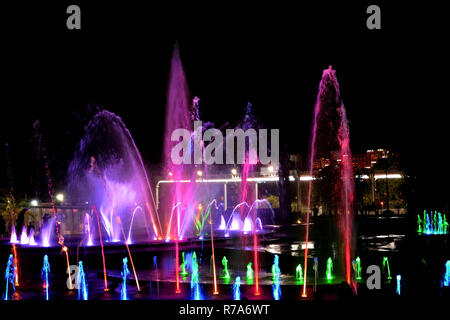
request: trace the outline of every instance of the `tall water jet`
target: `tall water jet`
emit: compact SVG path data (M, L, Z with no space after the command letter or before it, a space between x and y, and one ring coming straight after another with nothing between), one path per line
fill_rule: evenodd
M241 299L241 295L240 288L241 280L239 276L237 278L236 276L235 283L233 285L233 300L239 300Z
M43 282L43 287L45 291L45 294L46 300L49 300L49 278L50 266L47 255L45 255L43 259L43 266L41 270L41 279Z
M179 257L178 247L178 242L183 236L185 231L181 225L186 221L191 220L194 211L189 208L193 207L193 198L196 192L195 173L195 165L194 167L183 164L177 164L172 161L172 154L175 144L172 140L172 136L177 130L182 129L192 132L193 127L193 121L198 120L198 114L194 114L190 109L190 103L189 92L187 83L179 52L178 44L175 44L171 61L168 90L166 113L165 136L163 155L164 167L164 172L170 175L170 178L174 180L173 189L169 198L160 210L170 211L168 216L167 227L167 239L173 238L175 241L175 253L176 293L180 292L178 263ZM189 151L182 156L184 157L191 157L192 152L199 152L189 145ZM180 180L191 178L189 183L183 186ZM196 138L201 138L197 131L203 129L199 128L196 132ZM175 212L177 218L173 221L172 217ZM182 206L189 209L182 211ZM172 227L173 222L177 227ZM198 102L197 98L194 103Z
M346 281L350 284L351 280L351 258L353 247L351 243L352 239L352 225L354 182L350 145L349 130L347 122L346 111L341 98L339 86L336 76L336 72L330 67L323 71L322 78L319 85L319 91L314 111L311 143L310 146L309 169L309 175L313 177L314 162L316 158L323 157L333 159L330 153L337 151L334 158L339 165L339 179L333 181L336 192L335 214L339 215L339 228L341 232L342 248L344 258L345 276ZM306 298L306 280L308 253L309 229L312 191L313 185L311 179L308 183L306 222L306 243L304 263L304 282L302 296Z
M14 262L14 258L12 254L10 254L5 271L4 276L5 282L6 280L5 291L4 300L9 300L9 287L11 284L14 293L15 291L15 285L16 267Z
M123 259L123 265L121 273L122 279L121 296L121 300L128 300L127 291L127 277L130 273L130 272L127 265L128 261L127 257L126 257L124 258Z
M78 267L78 271L76 281L77 286L78 290L78 300L88 300L88 296L87 285L86 276L84 271L83 262L79 261Z

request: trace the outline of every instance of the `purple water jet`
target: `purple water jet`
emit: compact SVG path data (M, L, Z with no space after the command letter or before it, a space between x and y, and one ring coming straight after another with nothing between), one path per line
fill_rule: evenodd
M106 110L96 114L87 126L85 136L81 141L69 168L71 194L80 202L87 202L96 204L109 241L119 241L121 237L121 227L116 217L120 218L122 224L133 226L133 237L140 240L147 240L162 236L161 227L147 172L138 149L130 133L120 117ZM136 217L139 221L134 222L133 211L138 206L144 208L145 214Z

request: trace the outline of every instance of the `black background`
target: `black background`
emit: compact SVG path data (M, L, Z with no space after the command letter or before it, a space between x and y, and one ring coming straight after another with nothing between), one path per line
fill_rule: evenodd
M403 166L408 174L416 178L412 195L422 206L439 207L448 204L449 191L448 138L448 25L444 8L432 3L392 2L282 2L217 2L213 4L168 2L153 4L135 1L112 2L92 1L37 1L2 4L0 22L2 38L1 70L0 175L0 187L7 188L8 180L4 142L8 142L15 188L24 192L32 192L33 160L33 122L39 119L55 181L62 181L76 145L82 136L84 127L94 112L92 106L100 106L116 113L123 118L148 164L158 164L162 148L166 92L171 55L174 43L178 41L192 96L199 96L202 119L213 121L218 127L226 122L235 123L241 119L247 102L253 103L255 116L267 127L280 129L282 141L290 152L307 153L313 108L322 71L331 64L336 70L350 123L352 151L358 153L373 148L385 148L400 152ZM366 7L371 4L380 4L382 15L382 30L366 29ZM81 8L82 30L67 30L66 25L66 7L77 3Z

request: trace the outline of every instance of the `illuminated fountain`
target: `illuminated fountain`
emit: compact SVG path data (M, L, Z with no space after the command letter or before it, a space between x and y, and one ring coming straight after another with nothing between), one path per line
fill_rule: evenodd
M278 279L281 273L279 266L279 256L275 254L274 256L274 260L271 271L272 273L272 278L273 280Z
M120 117L108 111L104 110L96 114L85 128L85 135L79 144L69 168L69 188L73 201L88 202L97 208L101 224L106 232L103 236L110 242L122 241L127 242L152 240L161 236L161 228L147 172L139 151L128 129ZM89 233L92 240L94 231L89 221ZM124 241L124 229L128 230Z
M357 257L355 261L356 261L356 268L355 272L356 274L356 278L357 280L361 280L362 279L361 274L362 269L361 266L361 262L359 257Z
M315 160L322 157L331 158L329 154L333 151L338 151L337 157L339 164L339 178L332 182L335 186L335 190L340 190L336 194L335 213L339 218L339 229L341 233L342 255L346 281L350 284L351 280L351 258L353 249L352 240L352 226L354 183L353 167L350 146L349 130L347 120L346 111L340 95L340 90L335 71L330 67L324 70L322 76L319 86L319 90L314 110L312 134L310 149L309 168L309 175L313 177L313 165ZM306 232L305 243L308 244L312 192L313 184L311 179L308 184L306 220ZM304 256L304 282L302 296L307 297L306 291L307 281L306 277L308 266L308 245L306 245Z
M8 259L8 260L4 275L4 278L6 282L5 287L5 291L4 300L9 300L9 288L10 284L14 293L15 291L15 284L16 268L13 255L11 254Z
M326 279L327 281L331 281L334 278L332 273L333 271L333 262L330 256L327 261L326 275Z
M390 267L389 264L388 257L383 257L382 268L383 272L386 277L386 278L388 281L392 279L390 271Z
M254 274L252 267L252 263L250 261L247 265L246 269L247 269L246 273L247 283L249 284L253 284Z
M272 287L272 291L274 300L278 300L281 298L281 294L280 279L281 271L279 265L279 256L275 254L274 259L274 261L272 267L272 278L273 282Z
M186 266L185 253L183 250L182 255L182 264L180 266L181 273L179 273L183 276L189 275L188 274L187 270L186 272Z
M278 275L276 279L274 281L272 285L272 293L274 300L280 300L281 296L281 289L279 275Z
M130 273L130 272L127 265L128 261L127 257L126 257L124 258L123 259L123 265L121 274L122 278L121 296L121 300L128 300L127 291L127 277Z
M269 209L271 213L272 222L273 221L275 214L269 202L265 199L256 199L250 206L247 202L243 202L235 206L229 218L224 230L224 234L226 237L230 236L230 233L235 232L246 234L263 231L263 227L262 223L261 218L257 216L260 209ZM245 216L244 220L240 219L243 214ZM218 230L221 230L220 226ZM254 217L256 214L256 218Z
M226 280L230 279L230 274L228 268L228 261L226 257L224 256L222 260L222 263L223 269L221 277Z
M436 211L428 213L424 210L422 219L419 214L417 217L417 233L420 234L432 235L443 234L448 234L448 224L447 220L446 215Z
M92 246L93 244L93 230L91 230L91 219L89 214L87 213L86 212L84 219L84 232L87 239L87 246Z
M34 233L35 233L33 228L32 230L31 228L29 238L29 245L32 246L37 246L37 244L35 240Z
M19 243L17 236L17 235L14 224L12 224L11 229L10 243L14 244Z
M396 291L397 295L401 295L401 275L397 275L396 278Z
M78 300L88 300L88 296L87 285L86 276L84 271L83 262L79 261L78 267L78 271L76 281L77 286L78 290Z
M296 276L297 284L301 284L303 281L303 272L301 264L298 264L296 268Z
M200 291L199 280L199 270L196 253L194 252L192 256L191 269L191 299L194 300L202 300L203 298Z
M47 255L45 255L43 261L43 266L41 270L41 278L43 282L43 285L42 285L45 291L45 294L46 300L49 300L49 278L50 266Z
M27 229L25 225L22 228L21 238L20 239L20 243L21 245L25 245L29 244L29 239L27 233Z
M158 267L157 256L154 256L153 259L153 267L156 272L156 276L157 292L157 297L159 300L159 272Z
M449 287L450 285L450 260L448 260L445 265L444 284L443 282L444 286Z
M239 300L241 299L241 295L240 288L241 280L239 276L237 278L236 276L235 283L233 285L233 300Z
M52 217L44 223L41 229L41 234L40 232L41 238L41 245L44 247L50 247L51 245L51 239L53 232L55 224L55 218Z

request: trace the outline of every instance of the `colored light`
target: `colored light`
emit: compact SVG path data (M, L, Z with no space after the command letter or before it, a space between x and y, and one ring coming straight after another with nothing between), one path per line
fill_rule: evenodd
M397 283L396 288L396 292L399 296L401 293L401 275L397 275L396 277Z

